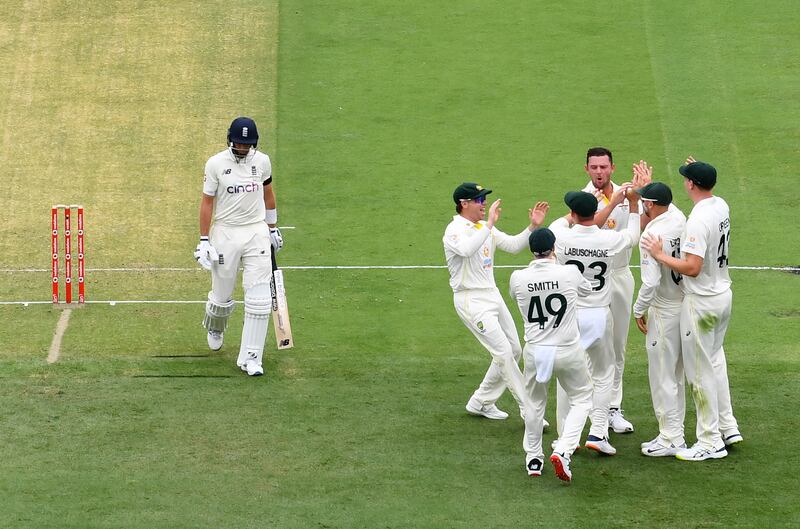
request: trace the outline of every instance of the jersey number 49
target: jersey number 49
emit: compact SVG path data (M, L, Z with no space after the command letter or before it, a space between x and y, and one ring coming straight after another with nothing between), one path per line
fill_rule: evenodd
M555 318L552 327L558 328L566 312L567 306L566 298L561 294L556 293L546 296L543 303L540 296L534 296L530 298L530 302L528 310L527 319L529 323L538 323L540 329L544 329L546 323L549 319L548 315ZM556 300L558 303L556 307Z

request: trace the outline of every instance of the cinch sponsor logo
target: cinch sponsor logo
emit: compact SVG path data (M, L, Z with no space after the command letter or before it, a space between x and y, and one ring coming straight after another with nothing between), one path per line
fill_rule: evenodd
M230 186L226 187L226 192L230 194L246 193L253 192L257 192L261 190L261 183L247 183L249 184L242 185Z

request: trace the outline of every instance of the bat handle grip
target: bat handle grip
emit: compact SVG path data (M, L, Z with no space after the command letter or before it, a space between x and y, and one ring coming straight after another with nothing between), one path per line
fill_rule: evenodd
M271 248L271 258L272 270L273 272L278 269L275 254L276 253L274 248Z

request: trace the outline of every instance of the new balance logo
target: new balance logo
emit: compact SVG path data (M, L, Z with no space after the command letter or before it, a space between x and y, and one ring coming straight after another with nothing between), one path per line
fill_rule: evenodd
M226 169L223 173L223 175L227 175L231 174L232 170L230 168Z

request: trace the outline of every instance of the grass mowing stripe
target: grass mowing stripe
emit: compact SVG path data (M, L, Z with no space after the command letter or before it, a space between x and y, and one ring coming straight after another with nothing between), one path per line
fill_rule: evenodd
M285 270L304 270L371 269L446 269L447 265L294 265L280 266ZM199 273L204 271L195 267L143 267L139 268L109 268L85 269L89 272L190 272ZM766 270L796 272L800 271L800 267L755 265L751 266L735 266L728 266L732 270ZM46 269L0 269L0 273L40 273L50 271ZM527 265L497 265L493 268L502 269L506 268L515 269L523 268ZM631 264L630 268L638 269L639 265Z

